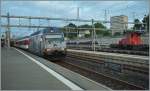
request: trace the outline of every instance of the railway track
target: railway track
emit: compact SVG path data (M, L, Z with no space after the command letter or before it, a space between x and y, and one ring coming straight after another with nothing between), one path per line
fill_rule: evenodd
M59 61L61 62L55 62L58 64L67 68L80 74L85 76L98 82L104 84L109 87L113 89L117 89L122 90L120 89L132 90L137 89L141 90L141 89L145 90L143 89L148 89L149 85L149 84L148 80L144 78L139 76L139 75L135 74L137 75L135 77L131 75L125 74L121 72L117 73L119 72L114 72L113 70L113 72L109 70L104 67L105 62L99 59L95 58L91 58L87 56L85 57L78 56L72 55L68 55L65 60ZM136 69L132 70L132 68L128 70L136 71L135 70L137 71L139 69ZM111 79L112 77L112 80L106 80L107 78L108 76L108 79ZM146 78L147 78L147 72L146 74ZM143 70L138 71L140 72L140 71L142 72ZM116 84L117 85L112 85L112 84ZM105 81L102 80L106 79L105 80ZM93 72L88 72L91 71ZM97 66L98 65L100 66ZM80 71L81 70L83 71ZM101 76L98 76L99 75ZM115 81L116 80L118 81ZM120 81L122 82L119 82ZM119 85L120 84L122 85Z
M131 83L118 79L112 76L106 75L102 73L98 72L93 69L90 69L90 66L89 68L87 67L81 66L83 65L75 64L70 62L71 59L68 59L68 56L66 59L59 61L55 61L55 63L64 67L80 74L95 81L105 85L113 89L118 90L143 90L148 89L142 86L136 85L135 85ZM88 62L86 61L89 60L93 62L93 63L95 62L97 64L101 64L105 63L102 61L98 61L87 58L88 59L84 58L83 57L84 61L84 62ZM75 62L77 59L79 63L80 60L77 58L75 60L71 60ZM93 67L95 67L94 64ZM48 60L50 60L49 58Z
M122 80L117 79L103 74L101 73L99 73L95 71L85 67L82 67L78 65L68 62L64 61L59 61L55 62L55 63L64 67L80 74L93 80L100 83L105 85L113 89L118 90L142 90L146 89L140 86L135 85Z

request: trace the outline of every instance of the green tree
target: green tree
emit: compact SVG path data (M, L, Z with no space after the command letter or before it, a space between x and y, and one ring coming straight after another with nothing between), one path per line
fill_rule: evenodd
M117 32L113 35L116 36L120 36L122 34L119 32Z
M85 34L85 38L89 38L90 36L90 34Z
M142 21L144 23L143 26L144 24L144 29L146 29L149 33L149 15L145 15Z
M69 27L77 28L76 27L78 26L74 25L76 24L70 23L66 26Z
M75 24L71 23L67 24L69 25L63 26L65 27L61 30L64 32L64 36L70 39L73 39L77 37L77 33L75 33L76 31L76 29L70 29L73 28L77 28L77 26ZM67 27L69 28L66 28ZM69 31L68 32L68 30L69 30Z
M92 26L87 24L82 25L78 26L80 28L92 28Z
M101 23L98 22L94 24L95 28L102 28L106 29L106 27Z
M107 30L103 32L103 36L111 36L111 32Z
M76 32L76 29L71 29L71 28L77 28L77 26L74 24L73 23L69 23L66 27L70 27L70 32L68 32L68 34L66 34L66 37L68 37L69 39L73 39L77 37L77 33L75 33ZM71 33L70 33L71 32Z
M139 19L135 19L134 22L135 23L133 29L136 30L140 30L142 28L142 24L138 24L141 23Z
M83 25L78 26L78 28L92 28L92 25L85 24ZM87 38L91 36L92 34L92 30L89 29L90 33L91 34L85 34L86 39ZM82 30L81 29L81 31L82 31Z
M105 27L102 23L98 23L98 22L94 24L95 28L101 28L98 30L96 30L96 34L98 35L105 36L110 36L111 34L112 33L108 31L106 27L106 25Z

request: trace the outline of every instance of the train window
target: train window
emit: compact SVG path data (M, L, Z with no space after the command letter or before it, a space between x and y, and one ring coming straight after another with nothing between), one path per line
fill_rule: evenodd
M46 38L46 41L47 39L49 43L56 41L62 42L63 40L63 38Z
M61 38L62 41L64 41L64 38Z
M51 44L51 41L48 41L46 38L45 40L46 44Z
M28 45L29 44L29 40L24 40L24 45Z

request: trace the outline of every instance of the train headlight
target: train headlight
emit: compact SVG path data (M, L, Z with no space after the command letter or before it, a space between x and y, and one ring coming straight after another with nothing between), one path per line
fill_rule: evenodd
M63 48L64 50L62 51L67 51L67 48Z
M61 48L61 50L66 51L68 49L66 48Z
M46 51L50 51L52 50L48 48L47 50L46 48Z
M65 50L65 48L61 48L61 50Z

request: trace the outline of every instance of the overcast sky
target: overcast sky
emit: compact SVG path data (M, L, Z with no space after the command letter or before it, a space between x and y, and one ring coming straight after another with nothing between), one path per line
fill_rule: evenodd
M141 20L144 16L146 14L148 14L149 10L149 5L148 7L149 2L142 0L140 1L2 1L2 5L1 14L5 15L8 11L10 14L10 15L14 15L33 16L43 16L61 18L77 18L77 7L81 8L80 9L80 12L79 17L82 19L91 19L104 20L105 18L105 10L107 10L107 20L111 20L110 19L111 16L120 15L124 15L128 16L128 20L132 22L133 21L133 17L137 18ZM16 36L21 36L21 34L28 34L32 33L28 31L23 31L18 33L19 30L14 28L12 32L16 34L18 35ZM58 23L53 23L59 25L60 24L60 26L64 24L64 23ZM28 29L23 29L26 30Z

